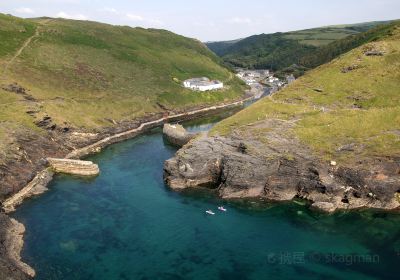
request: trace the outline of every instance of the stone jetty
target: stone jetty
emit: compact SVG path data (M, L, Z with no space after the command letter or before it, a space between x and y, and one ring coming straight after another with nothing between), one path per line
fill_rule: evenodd
M47 160L50 166L55 172L83 176L94 176L99 174L99 169L98 165L90 161L86 161L69 159L67 159L47 158Z

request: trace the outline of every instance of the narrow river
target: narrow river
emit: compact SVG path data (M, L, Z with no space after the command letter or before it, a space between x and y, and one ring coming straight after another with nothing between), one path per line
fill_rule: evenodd
M50 191L23 204L13 216L26 225L25 245L22 258L36 270L38 280L62 280L168 279L395 279L399 276L400 254L400 215L371 211L364 211L323 215L310 211L300 202L275 205L259 205L253 202L227 203L206 192L177 193L170 190L163 184L162 173L163 162L175 153L177 149L164 142L160 128L128 141L111 146L91 159L100 165L101 175L91 180L60 175L49 185ZM214 117L184 124L190 131L207 130L219 119ZM216 209L222 204L229 210L223 213ZM211 208L217 215L211 216L204 213Z

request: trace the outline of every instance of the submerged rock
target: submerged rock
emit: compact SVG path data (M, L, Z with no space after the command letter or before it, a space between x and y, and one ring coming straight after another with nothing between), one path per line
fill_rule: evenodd
M336 210L336 206L332 203L328 202L324 202L320 201L322 202L315 202L310 206L314 209L319 210L323 212L331 213L335 211Z

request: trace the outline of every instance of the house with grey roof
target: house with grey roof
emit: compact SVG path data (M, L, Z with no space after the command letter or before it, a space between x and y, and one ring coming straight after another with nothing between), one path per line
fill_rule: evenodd
M186 88L189 88L193 90L201 91L205 91L221 89L224 87L223 83L217 80L210 80L209 78L205 77L199 77L201 78L196 78L188 79L183 82L183 86Z

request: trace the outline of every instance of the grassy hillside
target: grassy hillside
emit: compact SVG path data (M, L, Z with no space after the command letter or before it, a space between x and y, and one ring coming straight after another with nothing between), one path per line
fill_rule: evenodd
M394 23L389 33L384 33L374 41L359 47L326 64L311 71L280 92L269 98L265 98L244 110L220 123L211 132L215 134L228 135L234 132L238 133L249 132L255 137L261 137L262 142L269 143L267 138L263 139L264 131L257 131L258 124L269 119L281 119L292 123L294 127L292 132L305 144L318 154L327 159L359 160L365 157L387 157L400 156L400 23ZM372 51L376 55L365 55Z
M257 35L246 38L235 43L226 44L224 42L208 44L208 47L222 57L227 64L240 67L259 68L269 68L275 70L282 70L294 64L307 68L313 68L329 61L338 55L360 45L369 39L362 33L375 28L380 25L389 22L372 22L360 24L337 26L331 26L306 30L285 33L265 34ZM297 72L294 74L302 74L302 72ZM374 37L371 33L369 37Z
M23 96L4 91L0 91L1 121L26 122L30 124L44 115L49 115L57 123L61 124L65 122L72 126L86 128L98 128L112 124L106 119L112 119L116 121L130 120L136 117L161 110L160 105L172 109L179 109L204 104L220 102L240 97L243 91L243 85L225 68L220 64L220 60L200 42L180 36L164 30L133 28L122 26L113 26L94 22L44 18L31 20L26 20L0 14L0 64L5 71L0 84L5 85L15 82L29 90L30 102ZM206 76L224 81L228 87L222 91L203 93L196 93L182 88L180 81L194 76ZM30 36L31 41L13 61L13 57ZM35 117L28 116L25 111L36 111ZM6 112L15 112L18 120Z

